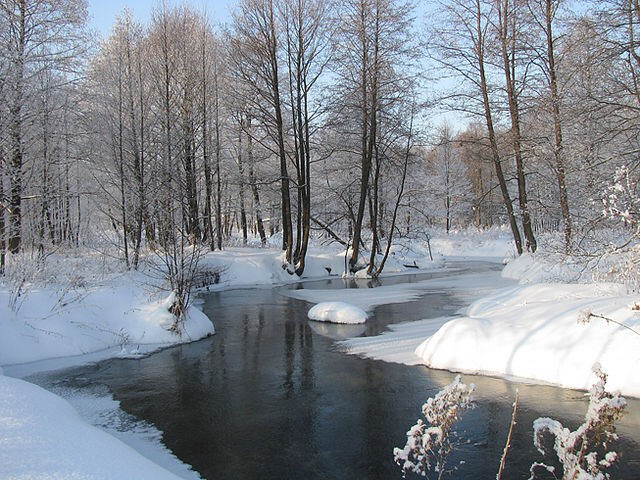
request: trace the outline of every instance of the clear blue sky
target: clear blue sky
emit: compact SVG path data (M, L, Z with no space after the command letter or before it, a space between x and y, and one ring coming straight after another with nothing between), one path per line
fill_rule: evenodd
M132 11L135 18L145 23L149 20L153 6L159 3L161 0L88 0L89 14L89 25L105 36L108 35L115 16L127 7ZM235 3L234 0L191 0L189 3L199 10L205 6L213 21L224 22L230 20L230 7ZM182 3L169 0L167 4Z

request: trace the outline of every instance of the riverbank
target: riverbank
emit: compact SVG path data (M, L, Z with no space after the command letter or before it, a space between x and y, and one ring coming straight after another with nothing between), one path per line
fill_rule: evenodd
M640 378L637 373L640 362L640 315L639 296L620 283L595 282L569 283L560 281L568 276L561 275L562 265L526 255L511 262L502 272L502 277L518 280L520 285L503 289L476 301L455 317L426 320L398 326L377 338L357 338L341 343L348 352L385 360L409 364L423 364L430 367L464 373L506 377L520 381L546 383L567 388L588 390L594 382L592 366L599 362L608 375L607 388L629 396L640 397Z

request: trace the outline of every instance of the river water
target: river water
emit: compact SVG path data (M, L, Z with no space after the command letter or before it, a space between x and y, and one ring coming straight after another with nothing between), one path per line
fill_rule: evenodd
M378 307L363 331L326 331L306 319L309 304L286 296L287 288L372 288L371 282L355 282L346 285L340 278L272 288L239 289L208 293L202 296L203 310L215 322L216 336L169 349L138 359L116 359L35 376L29 379L53 390L94 391L98 385L119 401L122 410L156 426L162 433L162 441L177 457L207 479L340 479L402 479L401 471L393 462L393 447L405 445L407 429L415 423L423 402L453 380L454 374L418 366L407 366L348 355L336 348L334 338L351 334L378 335L388 324L453 314L469 302L468 292L431 290L415 301ZM507 435L516 388L520 390L520 407L503 479L527 478L532 461L552 460L552 456L542 457L532 445L532 422L540 416L549 416L574 429L579 424L588 404L582 392L476 376L463 376L463 382L476 384L476 408L466 414L458 425L459 445L450 458L451 479L494 479ZM621 440L616 449L623 457L612 478L640 479L640 402L632 399L620 428ZM463 268L497 277L498 266L478 262ZM425 274L385 278L383 284L421 281L433 275ZM460 264L437 275L460 275ZM540 474L537 478L554 478Z

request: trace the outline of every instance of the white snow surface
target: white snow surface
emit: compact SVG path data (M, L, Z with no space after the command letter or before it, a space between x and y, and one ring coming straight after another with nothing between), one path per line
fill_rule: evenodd
M92 278L90 282L72 286L57 281L45 286L30 286L18 300L14 309L9 307L11 292L7 287L0 287L0 364L5 375L26 376L37 372L86 363L115 356L136 357L163 347L195 340L214 333L213 323L193 305L189 308L178 333L171 331L175 318L169 311L175 295L152 294L148 282L140 272ZM32 384L0 375L0 478L96 478L199 478L198 474L176 458L161 443L161 433L151 426L140 429L132 419L122 430L114 429L112 424L104 424L105 414L114 419L124 414L111 396L83 397L74 396L68 400L83 412L81 418L67 401Z
M450 318L438 317L411 322L388 325L389 330L377 336L350 338L338 344L348 353L391 362L412 365L424 363L415 353L416 348L427 338L436 333ZM454 293L465 301L471 302L485 295L490 294L503 287L513 285L513 280L501 277L500 272L484 272L482 273L465 273L435 278L415 283L364 290L351 289L337 291L346 296L353 292L362 292L363 298L371 301L373 306L378 305L376 292L382 291L378 298L392 297L401 302L417 298L428 290ZM315 292L307 297L317 299L316 290L299 290L288 293L300 298L304 292ZM391 290L387 296L384 292L385 288ZM451 269L451 274L456 271Z
M4 287L0 288L0 365L18 364L52 358L77 356L117 347L115 355L132 356L139 354L141 345L148 351L150 346L156 348L196 340L214 333L213 323L196 307L189 308L179 335L170 330L175 318L168 310L174 297L154 298L129 274L100 284L78 290L62 292L54 287L35 288L25 294L24 300L17 312L9 307L9 290Z
M623 327L599 318L592 318L588 324L579 324L578 320L585 309L620 322L640 332L640 315L628 306L639 298L635 295L628 295L620 284L553 284L541 283L503 290L473 303L464 317L451 319L417 348L416 353L427 366L467 373L514 376L546 382L564 387L587 390L593 382L592 367L598 361L608 374L608 388L630 396L640 397L640 337Z
M322 302L317 304L308 311L308 315L309 319L317 321L344 324L358 324L365 323L367 319L367 313L359 307L343 302Z
M350 353L412 365L422 363L431 367L467 373L500 376L585 390L593 384L592 366L598 361L608 375L608 390L618 390L626 396L640 397L640 337L628 329L640 332L640 312L636 309L640 299L639 294L629 294L622 284L600 282L582 283L566 283L578 278L585 279L585 274L573 264L549 261L550 256L524 255L508 263L502 274L504 286L510 280L518 279L522 285L499 289L500 281L489 274L483 279L471 279L470 285L485 286L484 298L477 299L481 291L477 291L474 300L472 291L468 298L476 301L456 317L430 319L390 326L390 331L376 337L356 338L340 343ZM459 288L463 277L451 278L451 287ZM585 311L615 320L610 323L601 318L585 315ZM578 323L586 317L590 318L588 323Z
M199 268L205 271L218 272L219 283L208 286L208 290L217 290L229 288L249 286L269 286L294 282L300 280L299 276L289 273L283 266L284 255L280 249L274 248L232 247L222 251L210 252L203 256L199 262ZM306 257L303 279L341 276L345 268L345 258L343 249L333 246L325 247L310 247ZM419 244L415 244L409 249L398 247L398 256L392 254L387 261L383 272L387 274L405 272L409 270L404 264L408 264L415 268L434 270L442 268L441 258L431 261L426 250Z
M487 230L479 230L471 228L463 230L452 230L448 233L440 231L431 234L431 248L434 253L450 258L468 258L493 260L498 259L513 258L516 254L515 245L508 226L496 227Z
M34 479L38 478L59 479L173 479L180 478L149 460L116 438L84 422L73 407L65 400L31 383L0 375L0 479Z

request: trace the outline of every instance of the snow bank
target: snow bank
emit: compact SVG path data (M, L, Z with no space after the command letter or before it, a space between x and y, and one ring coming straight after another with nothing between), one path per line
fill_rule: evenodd
M219 251L206 253L199 261L199 268L205 271L218 272L218 284L209 286L210 291L233 287L282 284L298 281L300 277L291 274L282 268L284 258L281 249L265 248L234 247ZM333 276L341 276L344 271L345 261L344 250L335 246L327 247L313 247L309 249L306 258L303 279ZM414 272L413 268L422 268L437 269L442 268L442 261L431 262L423 251L417 247L411 250L399 247L399 254L390 256L385 265L384 273ZM362 260L369 258L363 253ZM410 267L405 266L406 262Z
M416 348L427 338L436 333L450 318L440 317L398 324L387 325L390 330L376 336L353 338L340 342L340 346L346 353L364 356L385 361L410 365L416 365L424 363L415 353ZM493 293L498 289L513 285L513 280L502 278L499 271L488 271L479 273L466 273L435 278L412 284L408 284L389 287L379 287L374 290L364 290L371 294L371 300L376 304L383 299L394 297L396 289L405 288L405 295L414 293L418 296L424 294L427 290L431 292L440 291L453 294L460 300L470 303L485 295ZM361 291L351 289L338 291L346 296L351 292ZM385 289L392 289L388 296L383 293ZM295 291L294 295L301 294L304 290ZM381 291L376 302L376 292ZM394 298L402 298L401 294Z
M436 332L449 319L442 317L440 318L423 320L398 324L388 325L389 330L375 336L352 338L342 341L338 344L345 353L365 356L369 358L408 365L419 365L424 363L415 353L416 350L425 339Z
M39 288L28 292L17 312L8 307L10 292L4 288L0 289L0 365L30 362L51 358L81 355L120 346L120 355L136 355L141 346L161 347L196 340L214 333L213 324L202 312L191 306L178 334L173 331L174 316L168 310L172 298L153 300L129 274L106 283L77 291L61 293L53 288Z
M112 436L83 422L77 412L65 400L30 383L0 375L0 478L68 478L97 479L175 479L180 478L155 464Z
M506 258L511 258L515 256L516 252L511 231L506 227L497 227L487 230L468 229L462 230L451 230L448 234L445 232L435 232L431 234L431 247L434 254L440 254L446 257L461 257L465 258L472 257L499 260Z
M580 264L574 261L571 257L564 255L547 253L534 255L526 253L508 262L502 273L503 277L517 280L522 284L549 282L560 282L565 283L584 282L594 281L593 274L589 273L591 269L586 269L584 264Z
M323 302L316 305L308 311L308 315L309 319L318 321L345 324L356 324L365 323L367 319L367 313L359 307L347 303L333 301L335 302Z
M588 389L593 382L592 367L598 361L609 374L608 387L631 396L640 397L640 337L622 327L598 318L592 318L589 324L577 324L585 309L603 315L640 331L640 315L629 307L638 297L626 295L622 286L613 284L537 284L506 289L475 302L464 317L451 319L416 349L416 354L430 367L475 374L506 375L546 382L569 388Z

